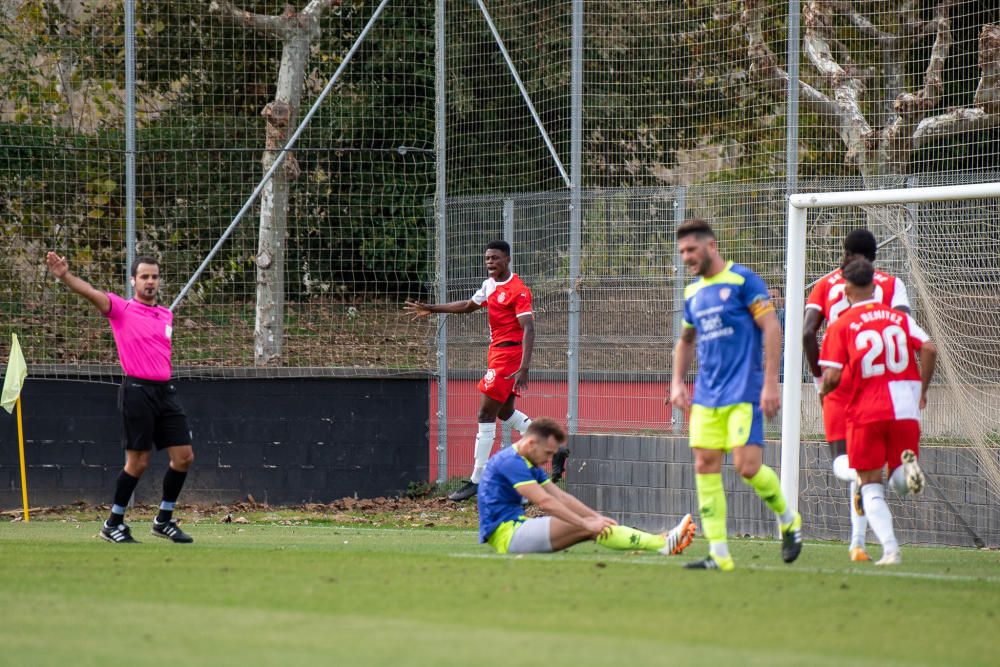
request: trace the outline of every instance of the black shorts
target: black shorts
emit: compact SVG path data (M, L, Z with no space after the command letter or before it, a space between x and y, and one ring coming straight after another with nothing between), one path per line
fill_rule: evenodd
M122 440L125 450L148 451L155 445L157 450L191 443L192 438L185 413L176 396L176 388L173 381L159 382L126 376L120 386L118 400L123 419Z

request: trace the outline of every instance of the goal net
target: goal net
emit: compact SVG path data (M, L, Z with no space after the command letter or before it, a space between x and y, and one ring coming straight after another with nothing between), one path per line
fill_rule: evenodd
M974 542L991 530L984 510L1000 493L1000 342L997 337L1000 306L1000 183L849 192L800 194L791 197L788 210L788 268L786 289L788 312L803 312L804 299L814 281L839 264L844 236L851 228L868 227L881 242L876 265L905 281L916 320L927 330L939 348L938 369L922 421L921 460L930 480L930 491L917 502L890 502L904 540L920 542L920 530L954 531ZM784 405L802 405L802 410L784 410L782 429L782 483L788 497L801 504L817 531L814 536L842 539L849 533L846 486L833 477L824 440L820 408L809 383L785 382ZM785 378L802 377L802 320L789 318L785 342Z

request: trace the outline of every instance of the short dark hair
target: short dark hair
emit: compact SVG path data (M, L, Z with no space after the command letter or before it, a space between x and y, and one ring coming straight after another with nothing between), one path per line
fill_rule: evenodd
M849 262L842 272L845 281L857 287L866 287L872 284L874 276L874 267L870 260L860 257Z
M715 234L710 224L703 219L695 218L686 220L677 227L675 234L677 240L693 235L700 239L708 238L715 239Z
M492 240L487 244L486 249L498 250L502 252L509 257L511 253L511 249L509 244L505 241L501 240Z
M525 435L533 435L547 440L551 436L560 444L566 443L567 436L564 429L556 420L546 417L537 417L531 421L525 432Z
M845 238L844 243L844 247L845 251L855 255L860 255L867 258L871 262L875 261L877 250L877 242L873 233L864 227L850 231Z
M135 277L140 264L148 264L160 267L159 262L155 257L148 255L141 255L135 258L130 268L130 276Z

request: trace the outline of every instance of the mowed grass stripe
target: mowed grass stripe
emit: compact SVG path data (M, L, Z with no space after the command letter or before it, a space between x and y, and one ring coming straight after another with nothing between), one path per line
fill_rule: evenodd
M179 650L182 664L304 664L308 661L358 665L401 665L630 664L991 665L999 648L994 630L1000 614L1000 586L992 578L1000 558L996 552L907 548L904 568L986 581L950 581L849 576L840 549L806 549L800 564L781 565L776 542L739 540L732 547L743 568L730 575L688 572L675 566L684 559L617 554L589 544L552 556L490 557L471 531L409 530L202 524L189 527L198 542L182 546L143 536L149 524L134 523L135 533L147 543L125 548L96 540L97 523L0 524L0 596L6 603L0 638L8 664L117 664L123 650L134 664L163 664ZM633 562L665 567L629 567Z

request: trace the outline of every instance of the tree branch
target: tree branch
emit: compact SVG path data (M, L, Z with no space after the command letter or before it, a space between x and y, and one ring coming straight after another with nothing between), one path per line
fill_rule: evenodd
M949 17L953 0L944 0L935 9L936 36L924 75L924 86L916 93L903 92L897 96L893 106L896 115L884 128L881 134L880 151L881 162L889 167L890 171L902 173L905 169L913 148L913 136L916 128L926 115L939 105L943 92L943 71L953 42Z
M302 10L301 15L308 16L314 18L318 18L326 9L332 5L340 5L342 0L311 0L307 6Z
M746 27L750 65L749 74L751 79L760 82L771 92L777 95L785 95L789 74L778 66L776 57L764 39L762 30L763 10L758 0L745 0L742 21ZM800 80L800 100L808 107L810 111L819 115L836 115L836 107L832 100L820 91Z
M859 79L849 74L832 56L830 45L833 35L833 17L836 5L844 3L811 0L803 9L804 40L805 52L816 69L828 82L834 93L836 116L839 120L839 132L847 148L846 161L862 167L867 163L867 152L873 136L873 131L860 109L860 97L864 90L864 85Z
M1000 24L991 24L983 27L980 37L979 50L980 67L982 76L975 92L974 101L975 106L991 114L1000 114Z
M980 35L979 50L980 67L982 75L974 97L974 106L955 109L936 116L922 119L912 134L913 149L919 148L931 139L963 133L1000 127L1000 25L995 24L984 25Z
M286 39L294 34L294 25L290 25L289 19L293 19L295 15L294 10L290 5L286 5L284 12L280 15L274 16L253 13L236 7L228 0L212 0L209 6L209 13L216 15L219 19L234 25L239 25L254 29L268 35Z
M913 144L915 149L921 147L932 139L975 131L1000 127L1000 114L991 114L978 107L972 108L964 107L952 110L944 114L926 118L920 122L913 135Z

